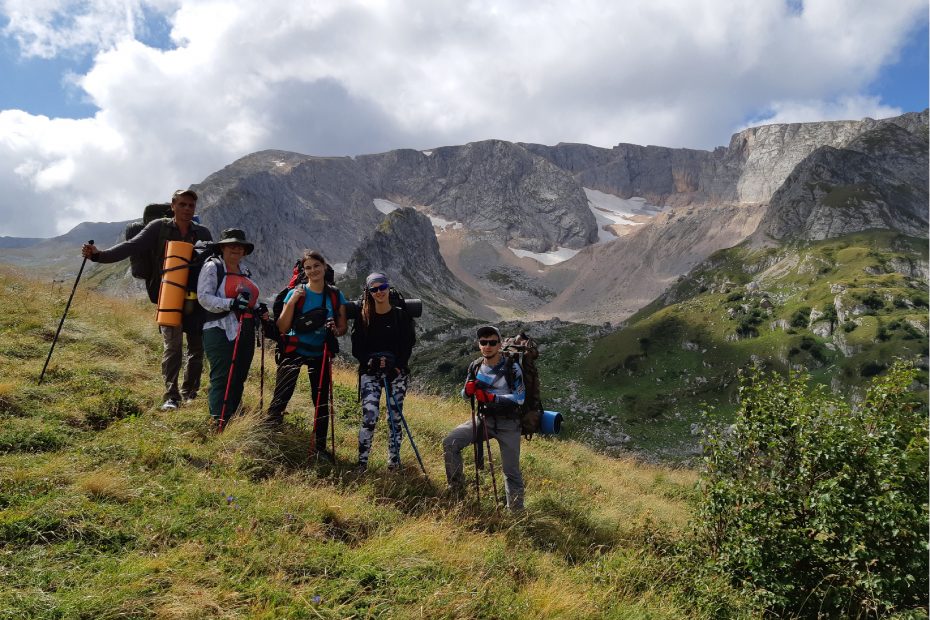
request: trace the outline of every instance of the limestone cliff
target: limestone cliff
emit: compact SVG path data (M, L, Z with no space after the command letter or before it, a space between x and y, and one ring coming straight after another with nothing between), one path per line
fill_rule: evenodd
M564 170L516 144L497 140L488 140L460 146L437 148L427 154L408 150L358 157L359 161L382 195L402 204L426 206L431 214L462 223L469 229L491 235L503 244L538 252L551 250L558 246L578 249L597 240L597 226L582 188Z
M765 217L759 227L759 233L778 240L793 239L820 240L869 229L890 229L914 236L926 237L928 228L928 142L926 133L916 134L888 122L856 137L843 148L824 146L816 150L797 165L783 185L775 192Z
M894 125L915 134L926 133L928 110L918 113L909 113L895 118L766 125L747 129L733 135L728 146L709 151L623 144L607 149L580 144L561 144L554 146L531 144L522 145L529 151L543 157L572 175L583 186L622 197L643 196L654 204L677 206L692 204L733 202L748 203L767 202L796 166L816 149L825 146L842 148L864 133L886 125Z

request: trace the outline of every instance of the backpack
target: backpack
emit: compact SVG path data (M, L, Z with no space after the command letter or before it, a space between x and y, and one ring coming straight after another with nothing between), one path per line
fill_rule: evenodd
M126 240L134 238L148 224L155 219L170 218L174 216L169 203L155 203L147 205L144 209L143 219L128 223L123 234ZM130 268L132 276L137 279L150 280L156 268L156 257L152 254L130 255Z
M302 258L295 262L292 272L292 276L287 286L277 293L272 304L270 320L263 323L265 336L275 341L276 348L275 355L276 363L280 364L284 355L294 353L298 345L298 337L294 335L290 336L285 333L281 333L276 324L283 311L285 297L294 288L299 285L306 284L308 280L303 270ZM324 277L325 285L325 291L329 293L330 300L335 314L338 313L340 306L338 290L334 285L334 269L327 263ZM327 337L327 343L333 355L339 352L339 344L337 339L328 332ZM322 305L325 307L325 297Z
M503 339L501 353L507 363L505 372L510 389L514 388L516 377L514 369L514 363L519 364L522 371L525 393L525 400L519 411L519 416L521 424L521 434L529 440L533 435L539 431L543 408L541 404L539 375L536 360L539 356L537 343L524 332L515 336ZM470 365L468 372L469 379L474 376L484 359L479 358Z

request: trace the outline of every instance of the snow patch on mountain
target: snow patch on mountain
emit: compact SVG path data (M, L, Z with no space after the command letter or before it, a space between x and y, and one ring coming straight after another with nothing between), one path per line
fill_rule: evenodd
M556 250L543 253L538 253L507 247L517 256L521 258L531 258L545 265L554 265L565 261L576 255L581 250L566 248L559 246Z
M589 202L589 207L596 220L598 228L598 244L618 238L613 226L640 226L664 209L662 207L648 204L645 198L637 197L626 199L588 188L583 188Z
M380 212L386 215L400 208L400 205L391 201L383 199L373 199L373 203L376 209Z

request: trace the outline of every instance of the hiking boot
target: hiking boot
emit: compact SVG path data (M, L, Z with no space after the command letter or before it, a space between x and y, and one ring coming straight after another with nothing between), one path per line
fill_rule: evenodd
M361 462L356 465L354 469L354 473L358 475L363 475L367 472L368 464Z
M324 448L316 448L314 455L317 460L326 462L332 464L336 461L333 456L329 451Z
M399 461L395 462L389 462L387 466L388 473L389 472L396 472L400 470L401 469L401 465Z
M172 398L168 398L163 404L160 409L163 411L170 411L179 409L179 404L177 400Z
M182 396L182 401L184 405L189 405L197 398L197 394L198 393L194 392L190 394L185 396Z
M463 499L466 495L466 491L464 486L460 485L448 485L445 490L445 496L450 499L455 500L459 500Z

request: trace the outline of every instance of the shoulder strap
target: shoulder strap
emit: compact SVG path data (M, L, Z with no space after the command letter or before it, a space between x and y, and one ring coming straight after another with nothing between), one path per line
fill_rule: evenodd
M510 355L506 357L505 371L509 389L512 391L515 389L516 378L516 374L514 366L515 365L514 360Z
M478 358L470 363L467 373L467 380L476 380L477 372L480 367L481 363L483 362L483 358Z
M216 266L216 283L214 288L214 292L218 289L224 278L226 274L225 269L225 263L220 257L216 256L212 256L207 260L215 262Z

